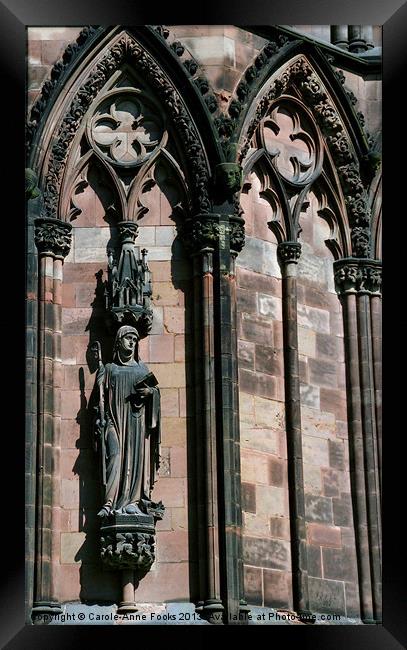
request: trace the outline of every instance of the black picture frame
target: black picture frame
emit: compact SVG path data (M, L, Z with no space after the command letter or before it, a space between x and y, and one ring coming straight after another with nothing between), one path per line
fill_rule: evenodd
M399 220L399 232L404 234L404 200L400 193L403 186L403 164L396 164L392 151L392 142L403 137L400 92L407 74L407 5L398 0L387 1L315 0L251 0L238 6L229 0L218 0L204 4L168 5L162 10L128 0L83 0L79 3L64 3L59 0L3 0L0 4L0 55L3 117L1 142L3 146L2 203L2 306L0 319L2 348L1 362L3 367L2 416L3 427L1 476L4 481L1 500L5 549L1 557L2 579L0 586L0 646L12 649L31 647L70 648L76 643L94 643L95 634L100 639L100 628L95 626L26 626L24 610L24 440L24 419L25 327L24 297L25 289L24 244L25 240L24 161L24 146L26 55L26 26L64 26L162 23L167 24L383 24L384 103L383 110L384 133L383 146L384 184L384 205L389 206L391 195L401 197L387 216L393 222ZM387 393L388 400L387 411L398 414L398 422L394 428L389 427L385 436L384 501L384 613L382 626L307 626L303 626L233 627L243 643L252 643L260 629L264 643L275 644L285 631L302 647L323 648L361 648L395 650L407 644L406 583L404 576L404 536L400 523L404 515L402 469L396 466L406 458L400 448L403 441L403 383L393 381ZM403 285L403 242L395 249L393 237L388 247L385 235L385 275L384 290L397 293L388 300L390 305L400 306L400 289ZM163 626L154 630L154 644L157 629L166 643L172 643L173 634L184 636L191 630L197 647L206 645L211 639L223 641L233 628L224 628L219 639L219 627ZM400 312L395 323L395 313L390 309L391 326L401 333L404 322ZM147 638L141 627L129 626L134 639ZM111 626L101 628L106 642L112 641ZM395 347L387 356L397 355L397 365L401 364L401 349ZM397 504L394 513L391 506L393 501Z

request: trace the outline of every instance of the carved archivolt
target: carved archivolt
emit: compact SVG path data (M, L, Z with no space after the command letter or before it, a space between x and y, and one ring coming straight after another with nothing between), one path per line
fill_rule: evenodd
M343 191L351 234L352 254L361 258L370 256L370 212L367 193L361 179L359 162L338 112L332 103L319 78L304 56L299 56L275 77L257 103L254 113L250 114L243 127L239 150L239 161L245 165L254 137L267 123L268 116L273 114L271 107L276 105L276 101L283 96L291 96L302 100L310 110L323 135L337 171ZM308 179L304 164L312 167L312 151L309 146L309 159L297 160L297 169L293 171L291 180L297 181ZM273 117L269 123L272 131L277 135ZM296 119L293 115L293 126ZM309 138L306 143L311 144Z
M145 166L165 146L167 134L164 114L165 112L180 142L185 159L192 206L195 210L204 213L210 210L208 194L208 170L203 148L197 129L177 90L153 58L132 36L125 32L119 35L111 46L105 51L73 98L68 110L61 123L49 156L48 165L43 182L43 216L66 218L67 214L61 214L60 194L68 159L75 136L86 118L88 142L100 160L116 171ZM116 76L127 67L147 82L160 106L154 105L152 92L148 97L136 87L113 87L109 95L105 92L110 80L117 81ZM116 181L116 187L123 205L123 192ZM171 154L167 152L166 161L171 160ZM180 170L174 162L174 169Z

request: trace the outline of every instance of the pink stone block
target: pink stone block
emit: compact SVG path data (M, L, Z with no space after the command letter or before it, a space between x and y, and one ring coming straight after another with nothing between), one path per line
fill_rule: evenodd
M149 360L152 362L170 362L174 361L174 337L171 335L151 335L149 338L149 347L150 355Z

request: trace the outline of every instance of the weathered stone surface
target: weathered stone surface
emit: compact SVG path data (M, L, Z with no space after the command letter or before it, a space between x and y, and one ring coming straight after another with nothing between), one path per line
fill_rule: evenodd
M272 325L270 321L260 318L255 315L243 313L241 318L239 338L256 343L259 343L265 345L273 345L273 334Z
M241 423L240 439L241 447L270 453L277 454L279 450L279 440L277 431L265 428L249 426L245 423Z
M245 245L238 257L238 265L245 269L266 275L273 276L277 278L281 277L280 269L277 260L277 246L275 244L251 237L246 237Z
M285 484L286 480L286 464L281 460L274 458L270 458L268 462L268 466L269 472L268 480L269 484L277 487L281 487Z
M345 582L345 591L346 609L346 613L347 617L352 618L360 618L360 602L359 591L357 583L353 583Z
M324 333L328 334L330 332L329 321L330 315L328 311L306 306L299 303L297 308L298 314L298 325L312 330L316 332Z
M290 540L290 524L289 519L281 516L275 516L270 518L270 533L271 537L279 539Z
M307 559L308 575L315 577L322 577L322 568L321 551L321 547L308 544L307 547Z
M239 266L240 254L237 259L237 280L238 286L243 288L248 289L252 292L259 292L263 294L267 293L277 297L281 297L281 280L273 277L250 271Z
M347 421L346 393L342 390L335 390L327 388L321 388L320 397L321 410L331 412L335 414L336 418L342 421Z
M282 351L270 346L256 344L255 349L255 367L257 372L266 373L276 376L282 376L283 372L283 356Z
M156 554L157 563L170 562L178 563L188 559L188 532L180 529L175 531L160 531L157 533Z
M320 403L320 390L318 386L314 386L309 384L300 383L300 389L301 403L314 409L319 409Z
M272 400L268 400L255 396L254 400L255 414L255 421L257 426L270 428L280 430L285 428L285 407L283 403Z
M317 410L318 409L311 408L305 405L301 405L301 412L302 428L304 435L319 437L327 439L335 436L335 418L334 414Z
M67 533L61 533L61 549L60 553L61 557L61 564L69 564L81 561L83 559L80 555L80 551L86 539L86 534L83 532L72 533L71 532Z
M308 436L304 434L303 437L303 460L305 465L312 465L320 467L329 467L328 441L321 438Z
M243 533L244 535L268 538L270 534L269 518L266 514L262 514L245 512L243 514Z
M283 570L289 570L290 560L290 552L289 543L283 540L263 539L252 537L243 537L243 552L244 562L249 565L267 568Z
M346 547L341 549L329 548L323 548L322 551L324 577L336 580L344 580L350 582L356 582L356 562L353 549Z
M257 513L261 515L262 514L270 516L277 515L288 515L288 497L286 489L278 487L258 485L256 489L257 501Z
M244 585L245 597L248 603L248 604L259 605L263 604L262 572L261 568L257 568L248 566L244 566Z
M321 495L322 489L321 467L307 464L304 464L303 468L304 482L304 488L305 492L310 494Z
M243 289L238 287L237 294L237 308L239 313L244 312L249 313L255 313L257 310L257 297L256 293L251 290Z
M276 297L265 294L259 293L257 297L257 309L260 314L268 317L273 320L282 320L282 303L281 299Z
M255 346L254 342L249 342L241 340L238 340L238 346L239 368L245 369L254 370Z
M308 521L333 524L332 501L330 498L306 494L305 497L305 507L306 517Z
M242 507L243 511L251 513L256 513L256 486L253 484L242 482Z
M341 469L345 469L345 456L344 441L342 440L334 441L336 440L329 440L329 464L332 468Z
M330 497L338 497L340 493L339 473L336 470L324 468L321 470L322 474L323 492L325 496Z
M345 615L345 605L344 586L343 582L322 579L311 577L309 577L308 585L311 610L320 613L333 613L341 615Z
M308 538L311 544L314 544L320 546L337 547L335 548L341 547L341 531L339 527L330 526L316 523L308 523L307 526Z
M272 607L288 607L289 603L289 593L288 576L285 571L278 571L265 569L263 573L264 585L264 605Z
M318 359L309 359L310 382L319 386L323 386L333 388L337 388L337 366L334 361L330 361Z
M261 454L254 452L250 452L246 449L242 449L241 456L241 475L243 482L261 484L267 485L269 477L269 471L268 458L265 454Z
M299 354L303 355L306 357L315 357L316 353L316 333L311 329L304 327L299 326L298 329L298 346Z
M333 504L333 510L334 522L336 526L343 526L348 527L352 526L353 521L353 517L351 499L349 494L342 494L340 498L333 498L332 502Z

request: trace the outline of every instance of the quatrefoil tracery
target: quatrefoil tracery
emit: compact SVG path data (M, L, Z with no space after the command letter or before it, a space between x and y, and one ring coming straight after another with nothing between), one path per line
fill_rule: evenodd
M294 186L304 186L314 180L320 172L322 165L322 149L316 129L300 106L290 100L281 100L274 105L262 122L258 134L259 144L268 154L272 160L273 165L283 180Z
M150 107L144 97L142 99L136 90L128 88L119 90L110 94L100 103L88 125L87 133L90 144L102 157L115 166L130 168L143 164L159 147L163 146L166 133L158 111L154 107Z

